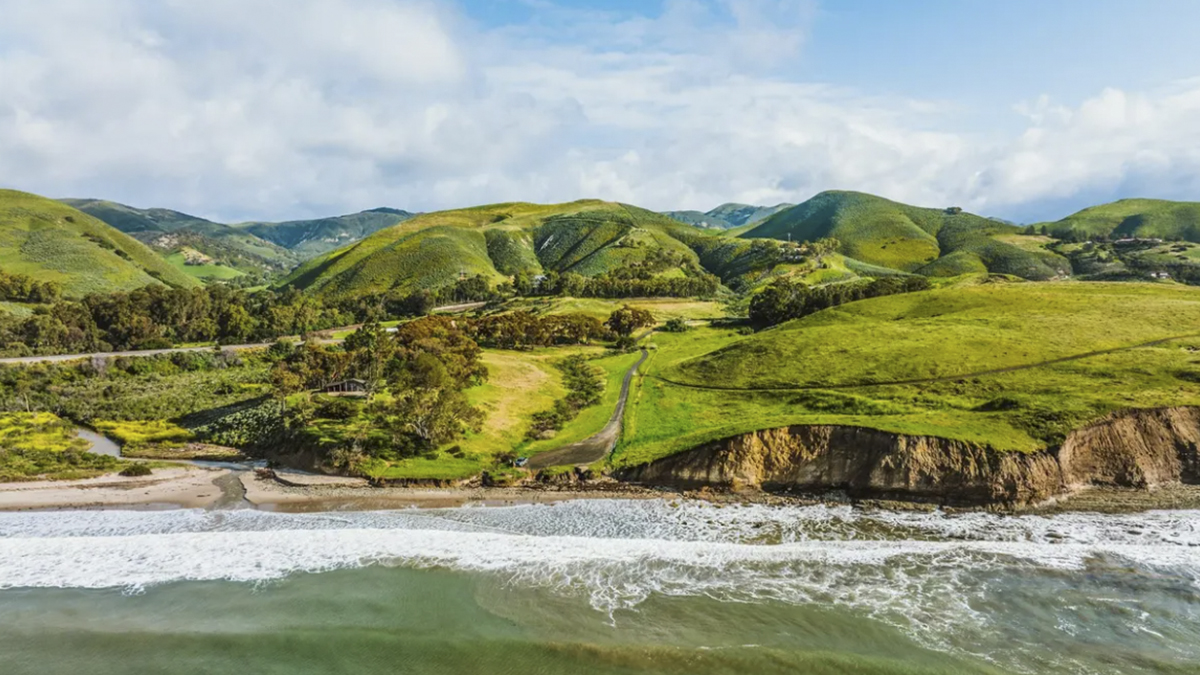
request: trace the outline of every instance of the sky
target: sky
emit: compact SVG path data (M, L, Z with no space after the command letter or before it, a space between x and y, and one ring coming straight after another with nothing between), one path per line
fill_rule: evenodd
M0 0L0 186L56 197L100 197L142 207L167 207L226 222L323 216L382 206L425 211L504 201L558 202L586 198L617 200L653 209L709 209L724 202L800 202L825 189L859 190L922 206L954 206L1023 223L1057 219L1088 205L1128 197L1200 200L1200 1L1183 0L595 0Z

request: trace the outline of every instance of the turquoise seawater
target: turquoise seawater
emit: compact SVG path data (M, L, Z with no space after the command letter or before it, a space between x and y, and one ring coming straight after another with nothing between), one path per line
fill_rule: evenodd
M518 507L291 514L252 511L92 511L0 514L0 672L6 675L146 673L1200 673L1200 512L1184 511L1118 515L1082 514L1012 517L982 514L864 512L846 507L717 506L687 502L598 500Z

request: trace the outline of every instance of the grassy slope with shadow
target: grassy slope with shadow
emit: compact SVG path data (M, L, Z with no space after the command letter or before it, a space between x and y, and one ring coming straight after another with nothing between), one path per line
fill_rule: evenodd
M1059 238L1071 234L1087 236L1106 235L1114 238L1129 237L1179 239L1200 243L1200 202L1179 202L1149 199L1126 199L1110 203L1090 207L1055 222L1039 224L1038 229L1045 226L1049 234Z
M716 237L660 215L627 205L593 200L585 200L566 204L548 205L506 203L420 215L378 232L357 243L311 260L297 268L283 283L321 296L339 298L388 291L409 292L423 288L435 288L453 283L461 273L485 275L498 283L517 271L535 272L550 270L593 276L645 260L652 252L667 250L698 266L699 261L692 248L694 241Z
M181 287L198 286L197 281L179 271L141 243L103 222L63 203L23 192L0 190L0 265L6 272L30 275L41 281L59 282L68 297L78 297L88 293L127 290L158 283Z

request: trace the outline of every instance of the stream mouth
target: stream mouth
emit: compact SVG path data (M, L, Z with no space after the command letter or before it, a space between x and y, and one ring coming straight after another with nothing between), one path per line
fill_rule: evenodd
M115 457L121 457L120 446L110 439L103 435L95 431L82 427L75 428L75 436L90 443L89 451L93 453Z

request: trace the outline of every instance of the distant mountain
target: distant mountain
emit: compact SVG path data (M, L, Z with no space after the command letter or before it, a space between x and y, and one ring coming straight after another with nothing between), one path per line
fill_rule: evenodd
M303 259L319 255L362 239L378 231L415 217L415 213L389 208L377 208L354 214L316 219L281 222L254 222L237 224L236 227L292 251Z
M1200 243L1200 202L1185 202L1149 199L1125 199L1115 202L1089 207L1056 222L1039 224L1034 227L1040 231L1043 226L1050 235L1060 238L1084 238L1097 235L1116 237L1128 237L1178 239Z
M172 210L159 208L141 209L109 201L96 199L62 199L60 201L91 215L128 234L143 232L170 232L186 227L197 227L214 226L219 224L202 218Z
M19 191L0 190L0 268L7 272L32 276L41 281L58 282L68 297L79 297L88 293L127 290L158 283L179 287L196 286L197 282L168 263L140 242L99 219L62 202Z
M133 236L161 253L188 274L205 279L227 279L246 273L263 273L274 275L289 271L302 261L359 240L377 231L411 218L414 214L398 209L380 208L342 216L282 222L249 222L230 225L163 208L142 209L109 201L93 199L63 199L64 203L71 205Z
M1063 258L1050 252L1017 247L1001 238L1021 232L1020 228L951 207L942 209L915 207L868 194L844 191L826 191L801 204L778 213L741 234L741 238L769 238L799 242L833 238L840 242L839 252L853 259L873 265L930 276L950 276L973 272L988 272L1009 274L1028 279L1048 279L1069 274L1071 265Z
M758 206L736 203L726 203L707 212L703 212L688 210L663 212L667 216L685 223L699 227L722 229L729 229L757 223L794 205L784 203L773 206Z
M142 209L108 201L92 199L63 199L64 203L71 205L136 238L159 252L170 262L186 274L204 280L226 280L248 273L278 275L288 271L303 259L296 253L235 227L172 210L159 208Z

